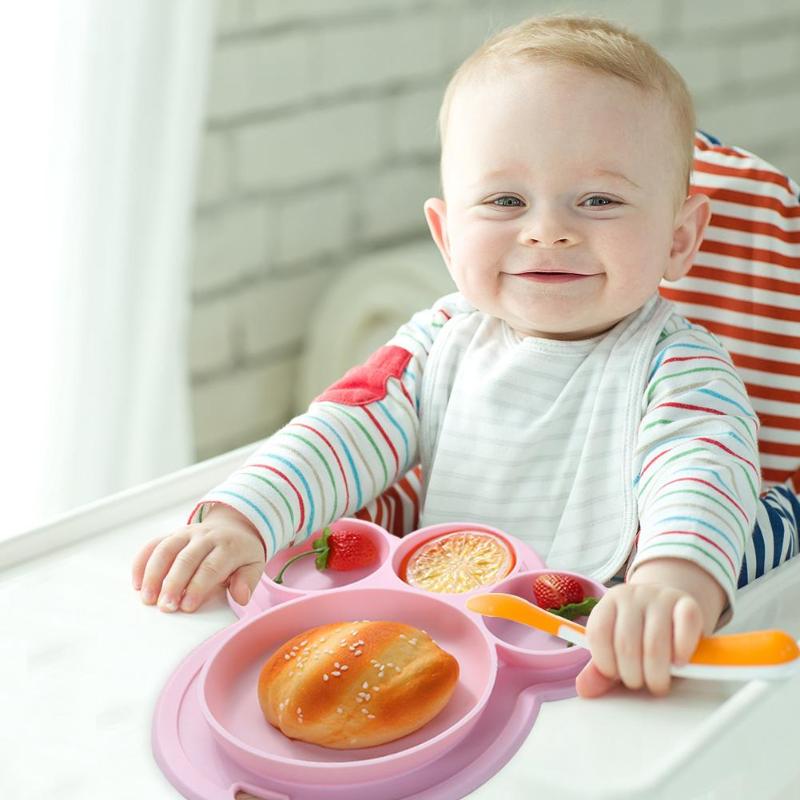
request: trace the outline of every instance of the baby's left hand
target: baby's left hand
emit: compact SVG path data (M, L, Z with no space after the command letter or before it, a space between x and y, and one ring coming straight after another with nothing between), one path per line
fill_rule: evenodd
M577 677L576 683L578 694L583 697L595 697L603 694L619 682L631 689L647 688L653 695L665 695L671 686L670 665L687 663L696 648L703 631L704 622L701 607L691 595L683 591L657 583L625 583L610 589L593 610L586 626L592 659Z

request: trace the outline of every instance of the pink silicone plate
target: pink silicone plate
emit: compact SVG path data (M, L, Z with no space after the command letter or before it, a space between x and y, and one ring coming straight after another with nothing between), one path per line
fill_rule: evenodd
M233 798L238 786L263 799L334 797L331 787L360 788L384 800L406 797L457 798L479 785L509 760L532 725L542 698L574 695L574 676L589 658L586 651L524 626L483 617L465 609L466 598L477 592L504 591L532 599L532 580L544 566L538 556L521 542L485 526L457 523L424 528L400 540L375 524L346 518L331 526L357 528L375 540L381 558L372 569L347 572L317 571L312 555L291 565L281 586L272 580L289 557L311 547L309 542L284 551L272 559L246 608L229 601L241 620L205 643L180 665L160 697L153 729L155 757L171 781L190 799ZM386 745L358 750L335 750L289 739L265 721L257 700L256 685L261 666L285 641L305 630L325 623L367 619L397 620L425 630L460 663L458 687L446 708L422 729ZM398 576L405 556L422 542L447 532L466 529L487 531L503 538L513 549L516 563L503 582L462 594L434 594L409 586ZM603 586L577 575L589 594L602 595ZM486 753L479 759L464 757L476 746ZM343 658L353 653L344 647Z
M326 595L299 599L250 619L212 653L200 678L202 708L216 740L231 757L256 774L290 780L302 775L304 783L351 782L392 777L425 764L450 749L470 731L492 690L497 672L497 654L478 623L442 599L392 588L338 589ZM259 672L266 659L287 640L313 626L340 621L366 618L400 621L426 630L442 648L453 655L461 667L456 691L444 710L421 730L384 745L361 750L337 750L291 740L266 722L254 694ZM336 657L353 668L362 666L346 645L340 646L331 642Z

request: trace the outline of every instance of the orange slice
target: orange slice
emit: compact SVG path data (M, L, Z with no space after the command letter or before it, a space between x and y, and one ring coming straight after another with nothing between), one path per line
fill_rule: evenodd
M462 593L497 582L509 573L514 563L514 555L509 545L497 536L482 531L461 530L434 538L419 546L409 557L406 563L403 579L412 586L434 592L445 593Z

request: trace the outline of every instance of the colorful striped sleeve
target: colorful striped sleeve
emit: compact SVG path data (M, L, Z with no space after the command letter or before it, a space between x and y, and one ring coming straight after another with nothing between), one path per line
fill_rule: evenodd
M447 295L429 309L415 314L389 342L360 366L354 368L312 402L309 409L264 441L241 468L205 496L191 513L189 521L199 521L210 503L222 503L232 507L247 517L261 535L267 558L271 558L277 551L305 539L339 517L352 515L398 480L418 462L419 396L427 356L439 330L464 305L458 295Z
M711 333L675 314L667 323L656 348L643 401L643 411L635 457L638 470L636 480L640 526L637 549L628 574L647 560L666 557L688 559L708 571L724 589L732 607L746 541L753 529L760 486L760 468L757 437L759 424L743 383L726 351Z

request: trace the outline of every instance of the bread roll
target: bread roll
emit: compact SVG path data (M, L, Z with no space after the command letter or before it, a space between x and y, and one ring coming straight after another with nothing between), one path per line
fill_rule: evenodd
M402 737L424 726L443 709L453 694L459 675L459 665L454 657L440 648L427 633L406 624L388 621L359 621L328 624L305 631L283 644L262 667L258 684L259 702L267 721L291 738L335 749L347 749L376 746Z

